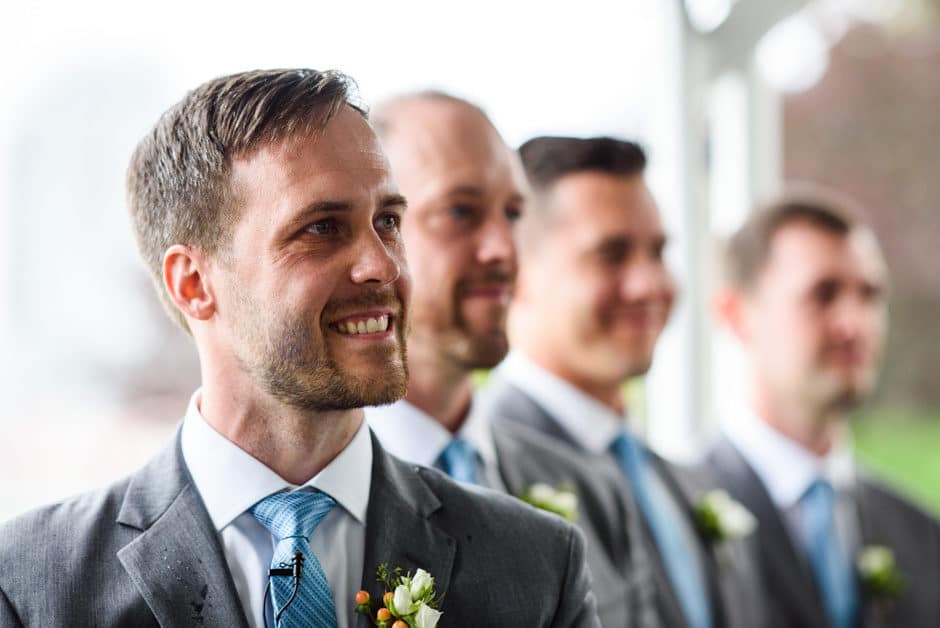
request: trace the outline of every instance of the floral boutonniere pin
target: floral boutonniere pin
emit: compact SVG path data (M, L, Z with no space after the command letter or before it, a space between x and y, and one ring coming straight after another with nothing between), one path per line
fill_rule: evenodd
M577 495L572 486L563 484L555 487L542 483L535 483L519 496L521 500L536 508L556 514L568 521L572 522L576 521L578 512L578 500Z
M723 490L713 490L706 494L698 503L695 508L696 523L707 540L713 543L720 543L727 540L745 537L753 532L757 525L757 520L744 506L732 498Z
M403 575L401 567L397 567L390 573L387 564L380 564L376 573L377 581L384 586L386 591L383 597L381 607L373 614L373 604L369 593L363 589L356 594L356 613L365 614L377 628L435 628L442 614L438 609L443 597L437 595L434 589L434 578L426 571L419 568L413 577L409 572Z
M857 567L861 582L866 591L874 597L879 598L894 598L901 594L905 585L904 579L897 567L893 550L888 547L880 545L871 545L863 548L857 559Z

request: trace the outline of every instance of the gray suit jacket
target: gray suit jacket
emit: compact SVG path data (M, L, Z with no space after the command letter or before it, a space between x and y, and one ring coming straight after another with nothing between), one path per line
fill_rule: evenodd
M496 449L500 476L507 490L515 496L522 495L533 484L540 482L554 486L565 484L572 486L578 497L578 517L576 523L586 537L586 556L592 575L594 592L602 627L615 628L646 626L642 620L642 591L630 577L633 558L628 536L622 533L629 525L637 525L619 498L615 480L589 467L578 457L548 437L526 426L504 422L492 424L492 432Z
M497 423L522 424L549 436L577 454L587 464L606 476L615 478L619 498L629 512L638 513L632 489L612 456L599 456L583 450L548 412L534 399L496 373L490 377L482 398ZM630 536L629 544L644 558L645 565L639 567L641 572L632 576L633 581L646 580L645 584L637 583L641 597L651 598L655 624L672 628L688 626L660 556L653 536L644 519L634 514L640 524L622 532ZM706 543L702 539L700 559L705 569L713 626L718 627L726 625L724 609L718 585L718 570L715 558ZM658 473L678 504L692 517L692 509L666 462L649 451Z
M26 514L0 527L0 626L217 626L228 628L247 626L217 535L182 459L178 439L138 473L103 490ZM465 489L436 471L410 466L388 455L373 437L372 484L368 509L363 586L378 600L384 592L375 582L375 567L383 562L412 571L422 566L436 578L437 590L445 593L440 626L598 626L585 560L583 535L556 516L538 512L509 497ZM367 620L360 615L357 625L365 628Z
M935 628L940 625L940 525L935 519L878 482L860 473L853 494L859 520L862 545L885 545L892 548L900 571L908 584L904 592L896 601L879 599L860 588L861 622L864 627L893 626L909 628ZM783 519L760 479L733 445L723 437L713 448L703 464L705 469L716 477L731 495L746 506L759 520L758 537L760 569L768 610L769 626L784 628L811 626L825 627L828 623L811 570L797 552Z

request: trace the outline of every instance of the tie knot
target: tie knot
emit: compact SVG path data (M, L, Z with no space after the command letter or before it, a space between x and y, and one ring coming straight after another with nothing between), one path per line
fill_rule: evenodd
M642 464L642 451L635 438L624 430L619 432L615 439L611 443L609 448L619 461L626 471L636 471Z
M832 485L828 480L821 478L816 478L809 486L804 493L801 501L815 506L821 508L830 509L834 498L834 489Z
M318 491L296 491L277 493L264 498L253 506L251 510L253 516L279 540L291 537L300 537L309 539L316 527L336 503L329 495Z
M438 459L440 468L451 477L459 481L471 483L476 483L477 451L467 440L459 437L454 437L441 453Z

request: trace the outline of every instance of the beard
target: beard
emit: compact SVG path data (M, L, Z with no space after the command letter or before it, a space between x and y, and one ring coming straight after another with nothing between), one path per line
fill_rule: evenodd
M404 340L404 313L399 300L390 289L353 299L327 304L320 320L330 320L331 313L380 306L392 306L396 342L394 346L376 347L369 361L376 364L384 364L381 377L354 372L340 365L327 342L316 339L315 326L307 317L282 313L276 320L263 321L259 314L265 311L244 293L240 294L237 320L243 321L236 332L245 341L241 346L247 345L248 351L236 351L236 356L243 370L251 375L261 388L273 397L291 407L304 411L320 412L345 410L393 402L403 397L407 389L406 346ZM324 329L321 339L329 332Z

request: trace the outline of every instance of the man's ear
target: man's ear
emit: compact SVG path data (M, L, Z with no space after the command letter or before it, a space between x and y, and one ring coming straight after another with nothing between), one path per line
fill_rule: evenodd
M216 305L212 288L207 272L208 266L206 258L187 246L176 244L166 250L163 260L163 277L164 285L172 301L188 319L207 320L215 313Z
M712 299L712 308L713 314L719 324L725 327L740 341L745 341L748 336L748 325L746 307L746 297L740 290L727 286L723 286L716 291Z

